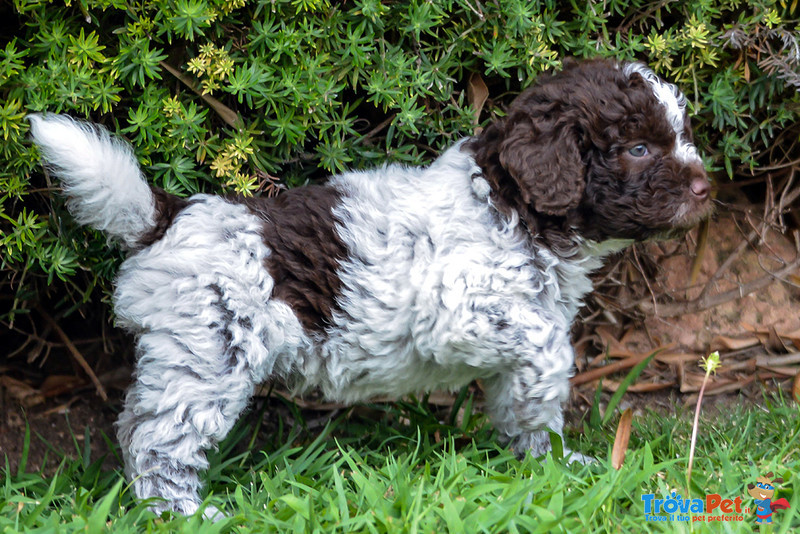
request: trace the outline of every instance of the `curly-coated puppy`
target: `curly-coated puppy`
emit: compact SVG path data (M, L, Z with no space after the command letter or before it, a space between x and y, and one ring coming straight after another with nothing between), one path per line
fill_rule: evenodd
M199 507L200 471L208 466L204 451L226 437L259 383L279 377L298 389L317 388L332 400L354 402L374 396L459 388L477 378L484 379L487 412L503 439L538 456L550 449L548 430L561 433L573 359L569 328L584 295L592 289L589 275L606 255L638 240L667 236L692 226L710 213L709 182L693 143L684 96L642 64L598 60L569 64L560 73L543 75L511 105L506 117L492 123L478 136L457 142L426 168L388 167L333 176L325 184L292 189L275 198L228 198L199 194L184 200L147 185L131 148L99 128L54 115L30 116L32 135L50 169L60 177L71 211L79 222L104 231L131 251L117 276L114 300L118 323L136 335L138 359L135 379L117 427L127 471L139 498L157 497L152 508L191 514Z

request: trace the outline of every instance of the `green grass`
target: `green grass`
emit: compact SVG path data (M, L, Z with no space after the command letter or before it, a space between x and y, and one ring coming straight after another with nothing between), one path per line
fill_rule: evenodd
M641 494L654 493L658 499L674 491L685 495L685 474L691 413L668 416L651 413L635 417L628 454L623 468L616 472L608 462L615 423L568 434L568 444L599 459L593 466L567 465L562 459L517 459L511 452L495 444L493 433L482 415L470 413L471 398L465 402L467 415L459 426L441 423L423 401L372 407L369 417L346 413L314 433L303 429L305 422L275 432L270 443L254 448L253 416L244 419L210 459L208 503L227 510L232 516L217 523L166 515L160 519L132 499L131 490L119 472L101 470L102 459L89 457L88 447L77 449L79 460L64 460L54 477L28 471L24 464L14 473L5 465L0 502L0 532L323 532L668 532L690 531L688 523L645 522ZM787 532L800 526L800 492L794 492L799 465L800 419L797 405L780 397L766 397L763 406L753 406L743 400L702 420L692 482L692 499L714 492L727 499L742 496L744 506L752 506L752 499L744 493L747 483L772 470L784 478L777 495L790 501L791 509L775 512L773 524L760 532ZM754 516L748 515L743 522L694 524L695 532L757 532Z

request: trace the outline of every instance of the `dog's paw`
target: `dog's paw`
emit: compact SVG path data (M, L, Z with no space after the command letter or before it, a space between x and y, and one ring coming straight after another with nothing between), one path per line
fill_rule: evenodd
M566 449L564 452L564 457L568 464L575 463L579 463L583 465L587 465L597 463L596 459L590 456L584 455L580 453Z
M203 518L213 522L217 522L228 518L229 516L224 512L212 505L208 505L203 509L202 514Z

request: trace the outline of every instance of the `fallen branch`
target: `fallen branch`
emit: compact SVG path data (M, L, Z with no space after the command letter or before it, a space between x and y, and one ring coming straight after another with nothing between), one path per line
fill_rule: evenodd
M164 61L159 61L160 66L166 70L181 82L203 99L220 117L226 123L237 130L241 128L242 122L238 114L215 98L202 92L195 84L192 79L184 75L179 71Z
M648 353L624 359L599 368L593 369L579 374L573 377L570 381L573 386L580 385L614 373L624 369L632 368L650 355Z
M755 375L736 381L723 380L709 387L705 392L705 396L712 396L737 391L743 388L756 380L757 376ZM684 403L685 406L691 406L698 402L699 396L697 393L688 397L687 398Z
M98 394L104 401L108 400L107 394L102 384L97 377L91 367L77 348L66 334L49 314L43 310L39 309L40 314L51 326L58 336L62 341L72 356L86 373L89 377L95 386Z
M664 382L642 382L630 385L626 390L626 392L633 393L645 393L657 391L674 387L677 383L676 379ZM620 386L620 382L609 380L604 380L602 385L604 390L611 392L616 392Z
M743 361L732 363L726 363L722 365L720 373L744 370L753 372L756 368L773 369L800 363L800 352L796 352L787 355L775 356L762 355Z

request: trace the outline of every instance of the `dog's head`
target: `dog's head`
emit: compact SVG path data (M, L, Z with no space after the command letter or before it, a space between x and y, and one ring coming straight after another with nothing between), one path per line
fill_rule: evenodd
M650 69L639 63L618 64L607 60L569 61L561 72L543 76L511 104L506 117L492 124L470 145L499 206L516 209L534 233L545 237L549 234L575 234L591 240L624 239L642 240L687 230L710 213L709 182L701 160L693 143L684 97L675 86L659 79Z

